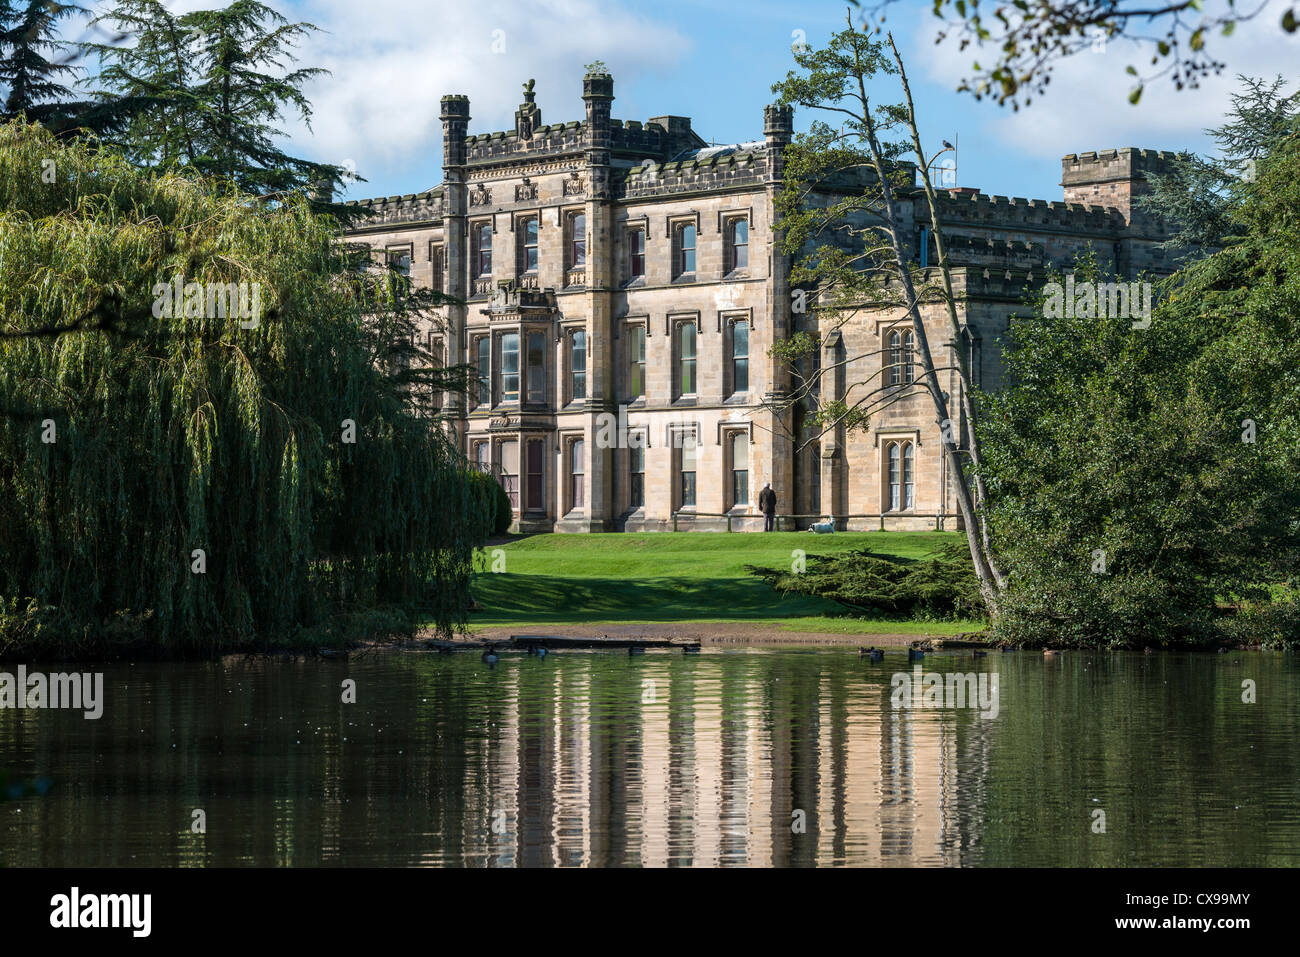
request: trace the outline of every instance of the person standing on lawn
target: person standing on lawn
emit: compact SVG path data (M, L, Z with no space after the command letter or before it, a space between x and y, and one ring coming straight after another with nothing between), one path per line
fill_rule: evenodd
M777 498L768 481L760 493L758 500L759 509L765 517L765 531L773 531L777 502Z

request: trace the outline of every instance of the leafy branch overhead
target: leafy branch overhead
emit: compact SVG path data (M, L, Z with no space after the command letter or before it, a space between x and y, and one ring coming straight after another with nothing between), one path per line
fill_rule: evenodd
M1125 69L1135 80L1128 100L1136 105L1147 83L1167 78L1179 89L1196 88L1203 77L1221 72L1224 64L1212 55L1211 45L1231 38L1239 25L1263 15L1271 0L1135 0L1016 0L982 3L978 0L932 0L932 13L942 21L935 43L955 38L959 50L992 51L991 61L973 61L972 74L962 80L958 90L1017 109L1047 89L1054 67L1061 59L1101 48L1113 40L1126 40L1139 58ZM898 0L851 0L868 19L877 18L883 23ZM1294 34L1300 21L1300 8L1287 2L1278 16L1279 30Z

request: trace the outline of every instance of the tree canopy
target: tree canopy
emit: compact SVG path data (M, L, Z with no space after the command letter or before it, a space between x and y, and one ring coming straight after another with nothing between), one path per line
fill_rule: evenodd
M473 548L485 538L493 507L481 487L469 485L459 454L417 403L424 391L464 387L464 370L432 368L414 338L426 304L394 270L374 268L339 242L333 221L313 214L300 196L269 208L210 180L144 172L88 142L61 143L37 125L0 124L0 596L0 651L37 648L85 655L144 647L162 654L197 654L373 628L407 628L427 619L446 632L464 623Z
M1300 127L1300 90L1287 92L1287 82L1280 75L1271 80L1239 76L1240 90L1232 96L1232 105L1223 125L1206 130L1218 148L1218 155L1210 156L1182 153L1171 162L1169 172L1149 175L1151 191L1137 199L1139 205L1162 217L1174 233L1165 244L1177 261L1188 261L1223 247L1242 228L1236 217L1243 210L1241 193L1257 175L1259 162Z
M994 538L1010 570L1008 589L994 629L1004 637L1037 643L1129 645L1219 641L1225 636L1294 642L1300 630L1291 589L1300 537L1300 335L1300 185L1300 136L1293 134L1259 162L1257 179L1244 185L1233 218L1242 225L1241 235L1216 254L1190 264L1166 281L1147 329L1120 317L1049 318L1037 302L1013 320L1007 361L1013 387L985 398L982 421ZM1286 612L1289 628L1263 635L1243 634L1228 611L1262 606ZM1089 261L1076 268L1076 281L1105 279Z

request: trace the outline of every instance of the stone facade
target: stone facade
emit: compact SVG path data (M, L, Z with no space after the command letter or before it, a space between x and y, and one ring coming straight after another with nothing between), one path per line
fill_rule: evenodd
M804 328L823 338L821 396L849 396L864 383L904 373L885 368L893 336L907 328L893 315L862 313L843 325L791 309L790 260L776 245L772 209L794 120L789 108L766 107L762 140L711 147L679 115L624 122L610 117L614 82L608 74L588 74L582 84L587 117L582 121L544 125L530 82L511 131L469 136L470 104L465 96L442 97L443 184L425 193L358 202L370 215L348 234L407 265L413 282L441 290L459 302L441 307L425 334L446 364L467 363L484 373L469 397L446 395L441 420L468 460L501 476L516 503L516 531L761 529L757 492L770 481L785 527L803 527L819 516L834 515L840 528L952 528L955 507L931 401L923 393L902 398L852 433L834 429L796 453L802 409L774 412L791 388L790 372L767 355L771 345ZM1002 378L999 343L1027 285L1050 264L1065 266L1086 249L1131 278L1140 270L1163 272L1159 226L1133 210L1132 199L1169 154L1129 149L1064 157L1065 203L986 196L971 188L940 191L946 238L959 295L964 341L952 344L945 314L931 307L925 321L937 366L952 347L968 350L979 387L996 389ZM920 193L901 198L917 264L935 261L925 201ZM941 371L956 409L960 385L956 374Z

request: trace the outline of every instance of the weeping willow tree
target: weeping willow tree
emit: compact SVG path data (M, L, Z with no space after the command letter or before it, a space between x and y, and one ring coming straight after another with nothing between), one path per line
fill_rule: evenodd
M431 392L465 387L464 368L439 369L420 347L415 334L431 303L393 270L375 267L338 241L336 225L294 198L270 207L209 181L145 173L94 145L59 143L38 127L14 122L0 128L0 655L40 649L76 654L149 653L184 655L349 637L366 628L404 629L424 620L446 633L464 625L474 548L484 540L491 504L465 478L461 456L426 413Z

